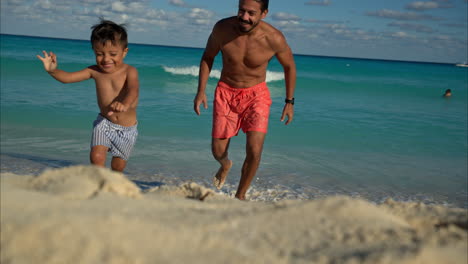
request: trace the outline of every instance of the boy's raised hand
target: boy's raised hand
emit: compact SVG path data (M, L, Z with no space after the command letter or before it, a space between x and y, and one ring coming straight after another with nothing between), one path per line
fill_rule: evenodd
M56 55L52 52L51 51L48 55L46 51L43 51L44 57L42 57L39 55L37 55L37 58L41 60L43 62L45 70L50 73L50 72L54 71L57 67L57 62Z

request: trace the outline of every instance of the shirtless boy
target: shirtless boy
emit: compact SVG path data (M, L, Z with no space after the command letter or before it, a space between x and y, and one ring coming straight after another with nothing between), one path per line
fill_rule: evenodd
M221 51L223 64L221 76L215 94L213 113L212 146L212 153L214 157L221 165L213 180L215 185L219 190L223 185L229 171L232 166L232 162L228 157L228 150L231 137L235 136L241 128L246 135L246 156L242 169L241 177L235 197L243 201L259 165L268 124L269 113L271 102L270 94L265 82L268 63L274 55L283 67L285 76L286 94L285 105L282 112L281 121L287 117L286 125L290 123L293 119L294 92L296 79L296 68L292 52L282 33L271 25L263 21L268 12L268 0L239 0L238 16L226 18L217 22L208 40L200 65L198 91L194 101L194 111L200 116L200 104L207 108L206 85L216 55Z
M139 88L138 74L137 69L123 62L128 50L127 34L124 27L111 21L102 20L99 24L92 26L91 42L97 64L75 72L68 72L58 69L57 56L52 52L43 51L44 57L36 56L43 62L45 70L54 78L63 83L72 83L87 80L91 78L95 80L97 99L100 112L93 124L93 133L91 145L90 158L91 163L98 166L105 167L107 152L112 154L111 168L116 171L122 172L125 168L138 134L136 111L138 102Z

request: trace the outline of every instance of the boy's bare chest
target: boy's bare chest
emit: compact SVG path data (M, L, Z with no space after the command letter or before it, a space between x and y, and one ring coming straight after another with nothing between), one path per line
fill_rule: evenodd
M123 89L125 88L126 81L126 77L122 74L102 74L102 75L95 79L96 84L96 88L100 91L104 93L118 93Z

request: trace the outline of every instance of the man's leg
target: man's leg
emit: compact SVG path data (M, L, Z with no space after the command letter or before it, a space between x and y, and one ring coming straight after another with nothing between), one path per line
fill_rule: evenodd
M127 161L119 157L113 157L111 162L111 166L112 170L120 172L123 172L124 168L125 169L127 162Z
M236 195L235 195L237 199L243 200L245 199L245 195L252 181L255 176L260 163L263 146L265 137L265 133L255 131L251 131L246 133L247 138L246 149L246 157L242 169L242 173L240 181Z
M232 161L228 159L228 151L230 140L229 138L225 139L212 138L212 152L213 156L221 165L218 171L213 180L214 185L217 189L221 189L225 181L230 169L232 166Z
M105 167L107 153L108 151L108 147L101 145L96 145L91 148L90 155L90 160L91 164L102 167Z

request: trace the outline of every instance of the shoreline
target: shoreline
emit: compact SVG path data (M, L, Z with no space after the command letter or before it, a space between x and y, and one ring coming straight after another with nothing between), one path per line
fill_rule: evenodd
M90 166L73 166L49 170L36 177L6 173L1 173L1 223L2 263L155 263L180 262L203 263L318 263L428 263L466 263L468 257L466 252L468 237L468 210L416 203L405 203L388 200L384 204L376 205L361 199L339 196L304 201L296 200L285 200L278 202L245 202L230 198L194 183L185 183L178 186L161 185L149 188L143 192L137 185L120 174L107 169Z
M328 189L312 186L301 186L294 188L272 183L267 179L260 178L254 180L248 192L248 196L251 201L272 202L276 202L284 200L313 200L342 195L354 198L362 199L377 205L384 203L388 198L400 202L419 202L428 205L437 205L449 208L459 208L468 209L468 201L464 200L453 200L450 202L445 198L439 197L422 193L407 193L395 192L389 193L382 190L373 190L374 192L370 193L365 189L357 189L355 185L349 189L345 186L332 187ZM90 164L68 160L24 154L12 153L0 153L0 172L36 176L49 169L53 169L66 168L72 166L87 166ZM175 186L188 182L194 182L206 188L213 188L211 180L212 176L205 179L182 178L175 175L169 175L159 172L152 172L138 167L130 163L124 175L130 180L136 184L143 192L153 187L162 185ZM229 197L233 197L237 188L237 182L225 182L223 189L216 192Z

